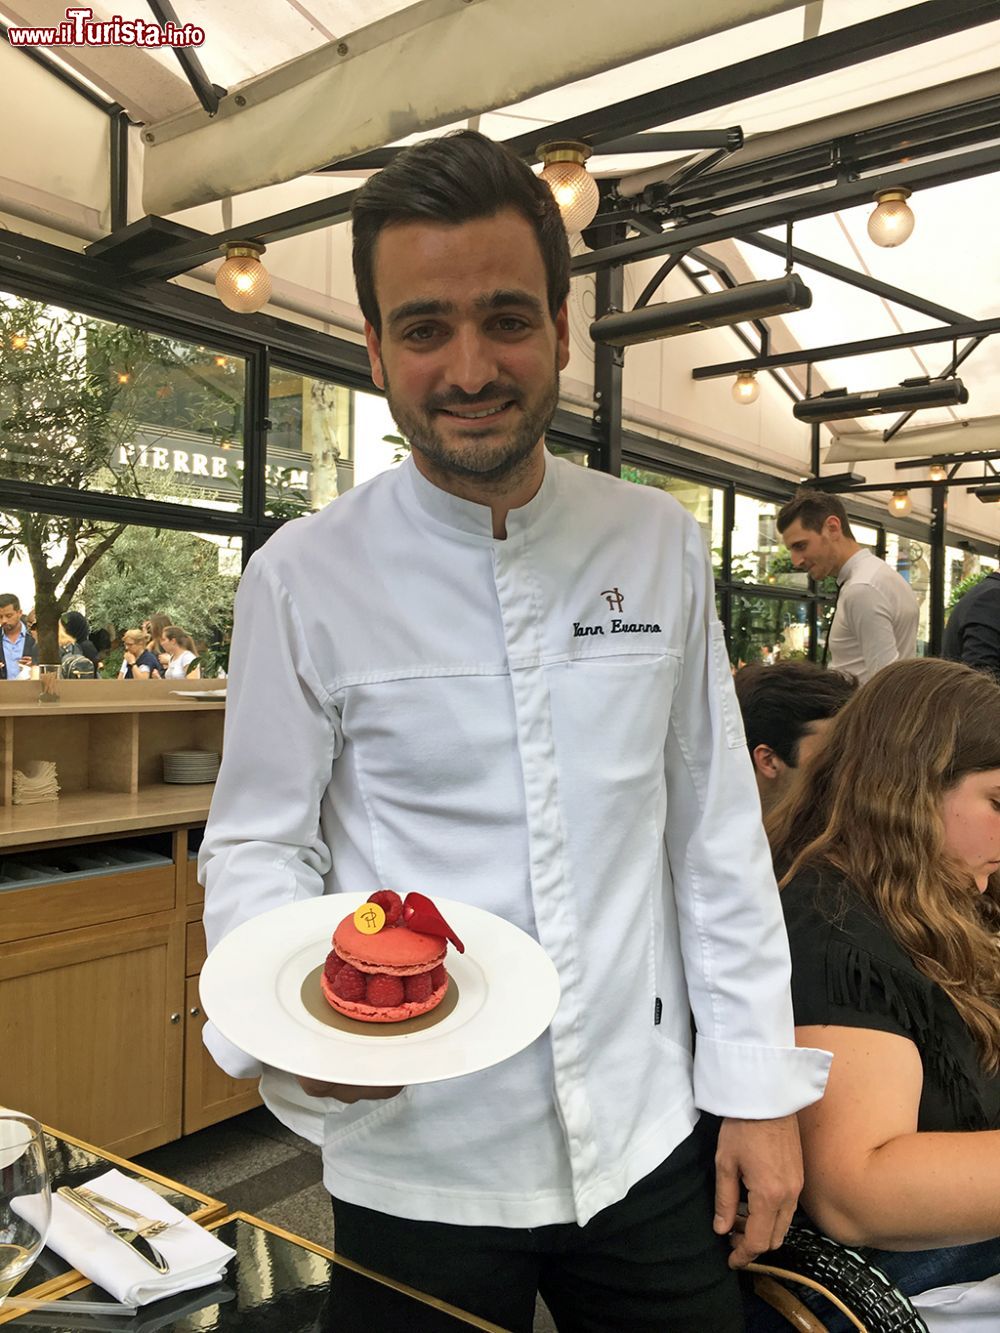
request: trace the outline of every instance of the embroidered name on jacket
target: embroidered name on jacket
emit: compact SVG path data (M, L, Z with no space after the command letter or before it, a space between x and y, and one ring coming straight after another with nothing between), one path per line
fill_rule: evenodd
M610 634L653 633L662 633L659 623L627 622L613 617L610 624ZM574 637L580 637L588 635L604 635L606 631L604 625L584 625L579 622L574 622Z

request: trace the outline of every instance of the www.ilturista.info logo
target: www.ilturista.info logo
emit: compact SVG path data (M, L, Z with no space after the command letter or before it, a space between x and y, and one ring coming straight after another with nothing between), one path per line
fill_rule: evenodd
M142 19L125 19L116 16L108 19L94 20L92 7L78 7L66 9L66 19L54 27L8 27L8 41L15 46L93 46L116 45L156 48L201 46L205 40L205 30L189 22L179 26L171 21L162 24Z

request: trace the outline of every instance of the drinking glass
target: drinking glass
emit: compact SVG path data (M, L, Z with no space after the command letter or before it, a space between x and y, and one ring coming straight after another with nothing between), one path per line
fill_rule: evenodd
M38 1122L26 1115L0 1110L0 1308L15 1284L27 1273L44 1244L51 1217L50 1185L42 1129Z
M41 686L39 697L39 703L59 703L60 669L60 664L40 664L38 669Z

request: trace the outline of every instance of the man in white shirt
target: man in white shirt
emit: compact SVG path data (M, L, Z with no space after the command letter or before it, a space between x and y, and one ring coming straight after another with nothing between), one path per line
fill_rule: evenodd
M827 641L830 667L854 676L862 683L891 662L915 656L920 605L910 585L903 577L855 540L844 505L836 495L802 489L778 513L776 524L796 569L804 569L817 581L836 575L838 586L836 606Z
M782 1240L802 1181L795 1111L822 1095L829 1057L794 1047L787 944L703 542L697 524L668 496L549 457L543 444L568 356L568 240L549 188L503 147L468 130L402 152L359 193L354 213L355 270L374 380L412 446L411 458L309 517L285 525L249 563L238 594L222 768L200 859L209 947L241 922L270 908L328 892L412 889L477 905L512 921L539 941L560 973L561 1002L548 1031L518 1055L477 1075L400 1089L316 1083L265 1069L261 1090L276 1115L322 1144L339 1253L520 1333L529 1333L538 1289L566 1329L736 1333L743 1321L724 1237L734 1231L732 1261L739 1265ZM209 1026L206 1039L220 1065L238 1077L261 1070ZM736 1230L740 1182L749 1193L746 1227ZM380 1326L369 1306L350 1328Z

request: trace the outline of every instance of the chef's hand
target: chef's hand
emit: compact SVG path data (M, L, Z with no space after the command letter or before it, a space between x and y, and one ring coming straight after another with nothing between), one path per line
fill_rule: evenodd
M743 1267L763 1252L780 1246L792 1219L803 1181L803 1171L797 1117L791 1116L765 1120L723 1119L716 1156L716 1197L714 1230L720 1234L730 1233L732 1249L729 1260L731 1268ZM737 1219L741 1179L746 1188L748 1197L745 1222Z
M402 1087L374 1087L328 1083L304 1077L297 1076L298 1082L307 1095L315 1097L331 1097L349 1105L362 1100L389 1100L403 1091Z

